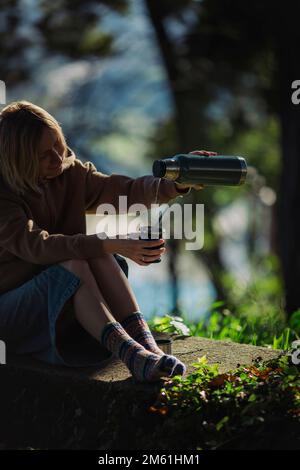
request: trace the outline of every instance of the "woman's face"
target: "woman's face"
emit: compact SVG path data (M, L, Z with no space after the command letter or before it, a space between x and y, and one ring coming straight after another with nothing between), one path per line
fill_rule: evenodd
M45 127L42 134L40 141L38 150L39 168L39 177L42 179L47 178L51 178L59 175L62 171L62 165L64 149L64 146L59 142L57 134L55 130Z

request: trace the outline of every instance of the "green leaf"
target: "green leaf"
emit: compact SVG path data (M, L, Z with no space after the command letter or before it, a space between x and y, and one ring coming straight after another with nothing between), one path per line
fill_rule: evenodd
M216 425L216 427L217 431L220 431L226 422L227 423L229 421L229 417L227 416L223 417Z

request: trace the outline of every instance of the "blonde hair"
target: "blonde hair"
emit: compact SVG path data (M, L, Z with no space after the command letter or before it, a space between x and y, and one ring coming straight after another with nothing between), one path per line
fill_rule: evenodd
M45 126L56 131L58 139L64 148L63 158L67 156L67 146L63 132L59 124L54 117L42 108L32 103L25 101L18 101L8 104L0 113L0 172L4 180L14 192L23 195L27 188L42 193L38 185L39 172L38 147L42 132Z

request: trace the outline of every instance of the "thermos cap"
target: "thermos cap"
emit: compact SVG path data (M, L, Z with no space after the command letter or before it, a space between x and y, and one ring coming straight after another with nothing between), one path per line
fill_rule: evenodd
M177 158L181 155L176 155L175 157L171 158L167 158L162 160L158 160L154 161L153 165L152 170L153 175L157 177L164 177L171 180L175 180L179 177L180 173L180 165Z

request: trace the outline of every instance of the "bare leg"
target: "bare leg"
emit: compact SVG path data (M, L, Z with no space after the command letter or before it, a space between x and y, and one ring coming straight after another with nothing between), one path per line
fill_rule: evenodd
M139 310L139 306L134 293L125 274L120 267L112 254L105 254L96 258L90 258L87 260L98 286L104 297L110 309L117 321L121 321L134 312Z
M85 330L96 339L100 341L102 331L109 322L116 322L116 320L104 299L92 272L89 263L85 260L78 260L72 259L59 264L69 270L79 277L82 282L72 299L76 318ZM174 357L165 355L162 356L151 353L144 348L131 343L130 337L118 323L111 328L110 333L106 338L105 343L106 347L113 352L117 349L119 355L122 348L125 352L125 356L119 356L124 362L134 376L143 381L148 380L157 380L159 377L172 375L185 372L185 366L178 360ZM133 295L131 306L138 307ZM66 309L60 316L60 323L66 312L71 313ZM132 357L135 358L132 364ZM125 343L126 348L122 347ZM124 296L124 287L122 294Z
M74 295L73 300L75 316L78 321L85 330L96 339L99 340L103 327L109 322L116 321L111 312L99 289L92 273L86 260L73 259L63 262L61 262L60 265L77 275L83 282ZM58 331L67 330L69 324L73 322L70 316L70 311L67 310L62 312L58 326Z

